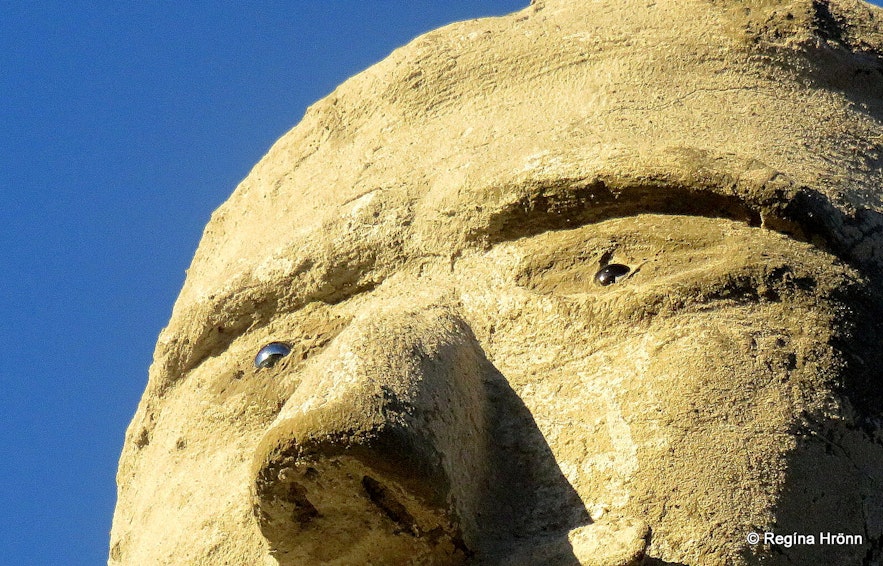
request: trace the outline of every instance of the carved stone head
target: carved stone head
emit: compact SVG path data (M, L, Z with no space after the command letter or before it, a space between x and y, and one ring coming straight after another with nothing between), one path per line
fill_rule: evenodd
M880 391L883 248L883 71L880 9L854 1L546 0L509 16L458 23L422 36L344 84L309 110L301 123L277 142L209 222L168 326L159 339L146 391L127 434L118 474L119 496L112 532L110 564L274 565L353 564L852 564L880 558L883 523L883 458ZM815 545L764 540L764 534L814 534ZM859 543L821 544L819 533L861 535Z

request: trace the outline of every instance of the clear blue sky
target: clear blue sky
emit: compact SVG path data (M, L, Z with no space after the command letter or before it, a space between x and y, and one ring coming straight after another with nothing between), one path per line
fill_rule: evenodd
M114 476L124 433L144 386L156 336L166 322L205 223L272 143L300 120L305 108L343 81L421 33L453 21L513 11L527 5L529 0L300 1L251 3L107 2L29 2L13 0L0 3L0 336L0 495L0 563L14 565L92 565L105 563L115 494Z

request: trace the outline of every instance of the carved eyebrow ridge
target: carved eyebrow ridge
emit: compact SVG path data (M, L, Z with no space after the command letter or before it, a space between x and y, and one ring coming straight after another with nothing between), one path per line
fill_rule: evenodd
M483 226L469 234L469 240L489 245L531 236L551 230L571 229L611 219L648 213L687 215L741 221L752 227L763 227L786 235L793 239L810 244L833 255L879 281L883 259L863 251L883 248L883 215L868 209L857 210L853 216L839 210L819 191L804 186L788 190L775 189L763 198L744 196L732 186L726 187L711 185L692 187L666 181L612 181L595 179L534 182L520 191L522 196L516 200L504 204L491 214Z
M688 188L676 185L666 186L647 184L615 189L602 180L596 180L582 185L567 182L542 184L528 188L528 194L506 205L491 215L486 228L480 233L473 234L473 239L482 239L492 244L538 234L549 230L568 229L596 223L610 219L646 213L690 215L723 218L745 222L752 226L761 226L761 214L737 197Z

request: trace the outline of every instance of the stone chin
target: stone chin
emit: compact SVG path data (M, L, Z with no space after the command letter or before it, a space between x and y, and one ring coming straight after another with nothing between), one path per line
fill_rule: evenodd
M110 564L653 564L850 563L879 558L883 513L878 383L883 247L880 152L883 75L879 9L858 2L549 1L505 17L458 23L422 36L320 100L268 153L211 219L155 355L146 392L129 428L118 474L119 496L112 532ZM863 534L862 544L772 548L745 542L751 531ZM291 348L273 367L256 368L252 361L262 346L278 340ZM594 273L611 262L628 266L628 273L609 287L595 284Z

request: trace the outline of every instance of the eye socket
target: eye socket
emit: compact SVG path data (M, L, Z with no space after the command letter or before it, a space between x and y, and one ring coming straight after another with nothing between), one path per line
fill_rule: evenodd
M630 268L626 265L613 263L615 264L609 264L603 267L595 274L594 278L597 283L603 286L607 286L618 282L630 272Z
M282 358L286 356L290 353L291 349L287 344L280 342L271 342L260 349L254 360L254 364L256 368L269 368L273 366Z

